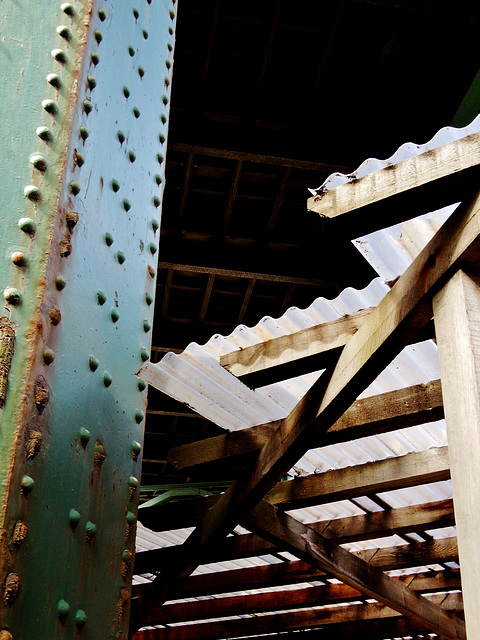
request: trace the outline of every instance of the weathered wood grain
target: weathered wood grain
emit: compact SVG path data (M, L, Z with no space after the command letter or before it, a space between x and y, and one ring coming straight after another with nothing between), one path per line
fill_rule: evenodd
M478 586L480 582L480 546L478 540L478 533L480 529L480 501L476 485L480 462L480 283L477 268L476 277L459 270L435 297L433 303L444 392L447 429L451 457L452 479L465 605L465 618L469 637L475 637L480 627L480 608L478 604Z

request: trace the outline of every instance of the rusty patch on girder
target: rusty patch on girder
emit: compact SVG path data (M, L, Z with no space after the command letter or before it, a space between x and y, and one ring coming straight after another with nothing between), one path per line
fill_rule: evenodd
M19 594L21 586L21 580L20 576L16 573L11 572L7 575L5 583L4 594L4 603L7 607L13 605L17 598Z
M25 444L25 452L27 460L31 460L35 458L38 454L41 448L43 436L41 432L33 430L28 433L27 438Z
M14 352L15 333L11 322L5 317L1 317L0 320L0 408L2 408L5 404L8 388L9 375Z

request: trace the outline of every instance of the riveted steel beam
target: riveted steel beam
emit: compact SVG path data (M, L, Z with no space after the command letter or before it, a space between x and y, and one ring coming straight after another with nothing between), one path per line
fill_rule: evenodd
M7 134L0 150L2 177L0 280L3 299L0 311L0 492L1 595L0 632L15 639L33 637L94 640L127 636L145 406L145 385L133 375L149 355L155 283L176 15L176 0L142 0L134 5L116 0L75 0L70 3L36 3L8 0L4 4L4 30L0 52L5 73L1 102L2 123Z

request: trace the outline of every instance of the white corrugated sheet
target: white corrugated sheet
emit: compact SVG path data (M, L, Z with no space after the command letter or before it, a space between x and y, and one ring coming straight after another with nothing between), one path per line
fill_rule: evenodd
M330 175L321 186L315 189L309 189L313 195L321 194L338 187L344 184L361 178L366 175L394 165L409 158L413 157L473 134L480 132L480 114L470 124L463 128L445 127L438 131L430 141L424 144L420 145L409 142L404 144L390 157L384 160L380 160L376 158L369 158L362 163L355 171L349 174L345 174L337 172Z

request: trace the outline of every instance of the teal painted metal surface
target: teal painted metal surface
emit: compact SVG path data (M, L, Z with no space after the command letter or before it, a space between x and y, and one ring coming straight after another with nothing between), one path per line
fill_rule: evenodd
M8 225L7 246L2 246L0 273L4 290L18 289L21 302L6 293L4 323L12 322L17 336L2 421L2 446L8 445L2 463L4 493L3 532L4 547L2 627L16 638L127 638L144 413L146 404L145 385L134 376L149 352L152 320L175 24L175 3L170 0L114 1L89 2L65 3L49 11L26 2L7 3L7 18L28 23L15 35L12 29L8 57L13 55L13 42L23 41L30 54L22 57L27 89L19 91L26 119L18 126L12 113L7 123L10 131L29 131L0 157L2 164L11 163L8 180L9 199L2 208L2 223ZM33 24L49 33L39 45L31 35ZM22 265L11 261L15 251L23 254Z

